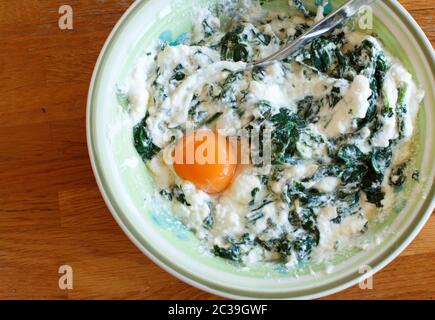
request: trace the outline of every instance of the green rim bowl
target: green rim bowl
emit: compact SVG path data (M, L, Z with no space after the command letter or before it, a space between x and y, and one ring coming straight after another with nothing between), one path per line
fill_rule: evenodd
M369 266L374 274L398 256L415 237L429 217L434 207L434 127L435 120L434 105L434 79L435 61L433 48L418 25L401 5L395 1L378 1L374 7L374 31L378 34L388 51L400 59L426 94L418 115L415 156L413 166L420 170L422 179L419 183L408 178L400 199L387 214L383 222L371 225L366 236L371 242L380 234L384 235L377 245L367 250L354 249L338 253L327 263L313 263L301 266L296 270L288 270L278 263L265 263L246 268L213 256L207 252L189 229L184 226L169 212L162 207L156 199L152 181L146 167L135 152L132 141L132 125L128 115L116 100L115 88L129 77L136 60L161 33L170 31L176 36L191 29L191 10L196 5L210 3L214 1L149 0L135 2L126 12L115 27L106 42L97 61L89 91L87 110L87 138L90 157L94 173L105 202L120 226L135 245L159 266L178 278L196 287L212 293L230 298L256 298L263 299L316 298L334 293L356 284L372 273L360 273L362 266ZM287 1L271 1L268 6L284 9Z

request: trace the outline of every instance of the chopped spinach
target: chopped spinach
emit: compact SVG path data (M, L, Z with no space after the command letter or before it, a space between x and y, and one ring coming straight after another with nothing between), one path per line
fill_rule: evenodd
M207 19L204 19L201 24L204 31L204 33L205 37L209 37L213 35L215 32L215 31L211 25L210 27L209 21L208 23Z
M243 76L243 72L231 72L228 76L224 82L222 86L222 92L220 93L220 97L222 101L231 106L231 108L237 108L238 103L237 100L237 96L238 92L236 88L237 83L241 81Z
M240 246L232 244L229 248L227 248L219 247L218 245L214 245L213 250L213 254L219 257L226 259L232 260L238 262L242 261L241 260L241 253Z
M413 180L419 182L420 180L420 171L416 169L416 170L413 171L412 176L411 176Z
M145 116L141 122L136 125L133 129L134 147L135 145L136 150L143 160L144 161L151 160L161 149L153 143L147 128L146 123L147 116Z
M301 49L296 55L296 61L319 73L325 73L328 75L337 77L345 73L348 67L348 62L343 53L339 49L342 45L344 38L344 34L343 32L331 37L321 37L314 40L311 44L306 47ZM339 70L335 69L339 68Z
M238 240L236 239L228 238L229 246L225 248L226 247L221 247L215 244L212 251L216 256L226 259L238 262L240 263L243 252L243 246L248 245L252 245L251 235L245 232Z
M383 192L381 187L384 176L382 174L378 174L371 168L369 168L361 184L361 189L366 193L367 199L370 203L374 203L378 207L382 207L382 201L385 197L385 193Z
M297 108L299 117L308 121L309 122L317 122L315 118L320 110L320 105L316 102L313 109L313 96L307 96L302 100L300 100L297 104Z
M278 164L293 163L294 157L297 150L296 146L302 132L306 127L306 122L296 115L291 113L288 109L281 109L280 112L272 116L270 120L274 126L274 129L272 133L272 164Z
M252 69L252 76L253 80L260 81L264 80L266 73L265 74L265 69L262 67L256 67Z
M339 190L336 195L336 200L337 204L336 208L337 212L337 217L336 217L330 221L334 223L338 224L342 222L342 220L348 216L356 214L359 210L359 200L360 196L358 187L354 189L347 190L345 189Z
M270 102L265 100L262 100L258 102L256 106L257 106L257 110L258 110L260 115L260 119L269 119L271 116L271 111L272 107Z
M188 207L192 205L187 201L184 193L181 187L177 185L175 185L172 190L173 195L176 200L182 204L188 206Z
M269 176L267 175L263 175L259 176L259 177L261 181L262 185L267 185L269 181Z
M389 180L390 185L397 187L401 187L407 179L405 170L406 172L407 163L403 163L403 164L397 166L392 169Z
M244 28L245 29L243 25L239 25L231 31L226 34L222 39L220 44L221 48L221 56L222 60L232 60L236 62L241 61L247 62L249 57L249 53L247 49L247 43L246 45L247 36L244 32Z
M252 190L251 192L252 200L250 200L249 204L250 206L254 205L255 201L256 194L261 190L257 187L253 189Z
M263 208L269 204L274 202L274 199L266 198L265 198L261 204L256 208L251 210L251 212L257 212L261 210Z
M404 137L405 123L404 117L407 112L407 108L408 108L405 102L405 96L407 91L407 87L404 83L399 87L397 105L396 107L397 109L398 124L399 134L399 139L403 139Z
M270 44L272 37L269 35L261 32L257 32L257 31L253 29L251 30L254 37L258 39L261 44L267 46Z
M392 156L392 152L391 148L387 147L388 148L374 148L374 150L371 157L371 163L373 168L377 174L385 174L385 172L390 165L391 163Z
M172 78L174 80L179 81L183 81L181 80L185 79L184 67L183 68L182 64L178 64L174 70L174 74Z
M341 175L341 180L346 184L357 183L357 184L361 183L367 171L367 166L363 163L352 164L350 163L344 170Z
M207 229L211 229L213 227L214 223L214 217L216 209L214 203L210 202L208 204L210 211L209 215L205 218L204 218L203 222L203 226Z
M217 112L209 118L205 120L203 124L206 125L210 124L217 120L223 113L221 112Z
M320 240L320 233L316 225L316 216L312 210L308 209L309 210L304 210L299 214L294 211L289 212L289 222L298 230L296 238L290 237L287 233L283 233L279 238L265 240L258 237L256 238L256 242L269 251L280 253L283 257L287 257L293 254L296 254L297 259L301 261L308 260L313 247L317 246Z
M305 17L311 17L312 15L309 10L305 7L301 0L293 0L293 2L295 6L298 10L302 12Z
M164 198L169 201L172 201L173 200L173 196L172 193L163 189L160 191L160 195Z
M355 163L364 159L364 155L358 147L354 145L348 144L346 144L341 146L338 152L337 156L343 161L348 164L355 164Z
M246 219L250 222L255 222L255 221L264 217L264 213L260 210L256 210L258 211L253 211L249 213L246 215Z
M333 87L331 90L330 94L328 96L329 107L334 108L337 104L342 98L341 93L341 91L339 87Z
M309 258L313 248L314 247L318 245L320 237L318 229L315 229L315 232L311 233L307 232L297 237L297 238L293 243L293 248L297 253L299 261L300 260L305 260Z
M235 45L233 51L233 59L235 62L242 61L247 62L249 57L249 54L247 45L242 43L239 43Z
M388 97L385 91L383 89L382 91L382 95L384 102L384 107L382 110L382 114L386 116L391 118L392 117L394 113L393 114L393 109L389 102Z

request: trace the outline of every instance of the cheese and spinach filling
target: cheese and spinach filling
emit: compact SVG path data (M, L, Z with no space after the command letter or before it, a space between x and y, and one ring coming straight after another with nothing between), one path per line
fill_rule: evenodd
M195 15L192 34L182 43L162 42L139 59L129 84L126 103L136 124L133 129L134 143L137 151L152 173L161 198L170 206L172 211L204 241L212 253L218 256L247 264L259 261L284 261L290 266L345 247L367 230L369 221L379 217L411 174L409 162L412 152L413 127L423 95L400 62L387 54L377 38L353 30L345 25L316 40L293 56L266 67L246 69L245 64L265 57L302 35L317 19L297 1L301 14L265 12L259 4L251 6L230 23L223 24L210 10L202 9ZM230 187L220 195L210 195L196 188L193 184L178 177L173 168L171 157L175 145L183 136L187 127L217 129L229 136L237 135L240 130L260 130L271 126L271 165L245 165L240 167Z

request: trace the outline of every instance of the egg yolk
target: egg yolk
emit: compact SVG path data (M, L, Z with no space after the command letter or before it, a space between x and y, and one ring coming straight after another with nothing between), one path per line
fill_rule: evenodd
M215 194L224 191L231 183L234 176L237 165L237 148L224 137L213 131L204 129L205 130L199 130L184 136L176 146L174 152L174 168L178 176L193 183L198 188L210 194Z

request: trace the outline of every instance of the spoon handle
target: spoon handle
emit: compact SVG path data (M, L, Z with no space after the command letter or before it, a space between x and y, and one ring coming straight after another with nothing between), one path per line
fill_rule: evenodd
M281 60L293 54L301 48L313 41L316 38L328 32L342 22L357 13L361 7L370 5L377 0L350 0L316 24L312 26L309 30L294 41L285 46L275 53L263 59L254 62L248 65L248 68L264 66L271 64L274 60Z

